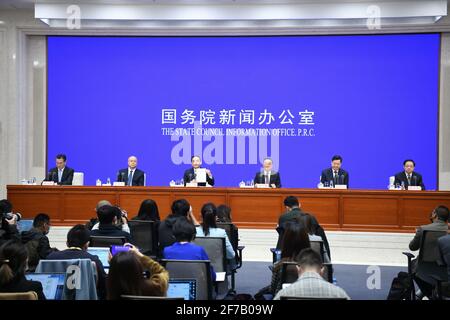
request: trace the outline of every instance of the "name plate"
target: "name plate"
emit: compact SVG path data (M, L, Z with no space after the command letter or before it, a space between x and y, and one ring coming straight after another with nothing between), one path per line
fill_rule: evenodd
M114 183L113 181L113 186L125 186L125 182L121 182L115 181Z
M186 183L186 187L198 187L198 186L197 182L189 182L191 183Z
M342 185L338 184L333 188L338 189L347 189L347 185Z
M421 186L408 186L408 190L416 191L420 191L422 190Z
M255 184L254 187L257 188L270 188L270 185L268 184Z
M52 181L43 181L42 184L44 186L53 186L58 184Z

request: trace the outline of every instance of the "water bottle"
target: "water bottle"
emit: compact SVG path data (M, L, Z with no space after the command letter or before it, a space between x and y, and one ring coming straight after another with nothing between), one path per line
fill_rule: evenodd
M97 179L96 182L96 186L101 186L101 184L102 184L100 179Z
M330 180L330 188L334 188L334 184L332 180Z
M405 190L405 184L403 180L401 183L401 190Z
M110 186L111 185L111 181L109 177L107 179L107 185Z

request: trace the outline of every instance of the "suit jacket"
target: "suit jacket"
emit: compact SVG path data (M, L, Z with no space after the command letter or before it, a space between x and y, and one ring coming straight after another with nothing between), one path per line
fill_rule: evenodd
M276 186L276 188L281 188L281 183L280 176L278 172L271 172L269 182L270 185L275 184ZM254 182L256 184L263 184L265 183L265 179L264 172L260 172L255 175Z
M436 221L430 224L421 226L417 228L416 233L414 237L411 241L409 245L410 250L413 251L419 250L422 236L422 232L423 230L432 231L448 231L448 224L445 222L441 220L436 220Z
M447 235L438 239L438 245L442 260L447 265L448 279L447 281L450 281L450 234Z
M422 175L418 174L420 173L413 172L411 178L411 186L421 186L423 191L424 189L425 191L425 186L423 183ZM409 185L408 180L405 172L404 171L395 175L395 178L394 185L398 184L401 185L403 181L406 190Z
M58 182L58 170L56 167L51 169L50 170L46 177L47 178L43 181L52 181L57 183L60 185L72 185L72 182L74 173L74 169L72 169L66 166L63 171L61 182Z
M323 183L333 181L334 185L336 184L333 177L333 172L332 168L328 168L328 169L323 170L321 176L321 182ZM338 184L343 184L349 187L349 176L348 172L342 169L339 169L338 173L339 179Z
M133 174L132 182L132 186L144 186L144 175L145 173L143 171L136 168ZM125 182L126 185L128 185L128 168L124 169L119 170L118 174L117 181L121 182Z
M26 279L24 275L19 278L14 280L6 285L2 286L0 286L0 292L5 293L13 293L33 291L37 293L38 297L38 300L46 300L45 296L43 292L43 288L41 282L35 281L31 281Z
M196 176L195 178L194 168L189 168L191 169L187 169L184 173L184 178L183 176L184 183L185 185L193 180L195 180ZM208 173L206 176L207 183L212 186L215 184L214 178L209 177ZM200 185L204 185L206 184L200 183L198 184Z

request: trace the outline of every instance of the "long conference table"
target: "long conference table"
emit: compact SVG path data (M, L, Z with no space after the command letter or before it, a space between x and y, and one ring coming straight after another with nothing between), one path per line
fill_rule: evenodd
M85 222L96 215L94 208L99 200L106 200L126 210L131 218L135 216L142 200L150 198L157 202L162 220L170 213L170 206L174 200L184 198L190 202L197 218L200 218L200 209L205 202L212 202L217 205L225 204L231 207L233 222L241 228L275 229L280 214L285 211L283 201L286 196L292 195L298 197L304 211L315 215L322 226L327 230L393 232L410 232L420 225L429 223L429 215L438 204L450 207L450 192L442 191L358 190L318 189L274 189L166 187L66 186L7 185L7 198L14 204L14 210L22 213L25 218L31 218L41 212L49 214L53 225L72 225Z

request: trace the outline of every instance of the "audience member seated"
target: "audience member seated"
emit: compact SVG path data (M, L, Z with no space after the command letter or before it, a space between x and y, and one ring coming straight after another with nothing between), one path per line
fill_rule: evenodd
M431 224L421 226L417 228L416 233L414 237L409 244L409 248L412 252L420 249L421 240L422 236L424 230L433 231L439 231L448 232L449 228L448 229L449 209L444 206L438 206L431 212L430 218ZM432 296L433 285L422 279L416 274L414 279L416 282L421 292L417 294L420 299L423 295L431 298ZM413 273L416 273L420 267L417 263L417 258L412 261L412 269Z
M98 282L97 281L98 294L100 299L104 299L106 295L105 283L106 275L103 265L98 256L88 253L87 250L89 246L90 235L91 233L87 227L80 224L76 225L70 229L67 235L67 245L68 249L61 251L51 253L47 256L46 260L58 260L81 259L89 259L95 263L97 268Z
M130 250L126 252L119 252L110 260L110 268L107 281L107 300L116 300L120 299L121 295L152 296L166 296L168 287L169 275L167 271L157 262L139 252L133 245L126 244L130 246Z
M440 253L442 257L442 261L446 264L448 272L448 277L447 282L450 282L450 234L447 235L438 239L438 244Z
M306 229L300 224L294 221L292 221L285 224L285 230L283 238L281 242L281 259L274 264L272 272L272 279L270 289L271 294L274 295L282 288L281 277L282 266L284 262L291 262L295 261L302 250L306 248L310 248L310 241Z
M160 217L158 208L157 204L154 200L150 199L145 199L147 200L142 201L139 211L137 215L131 219L133 220L160 222Z
M310 241L323 241L322 237L313 233L312 226L312 219L311 215L307 214L305 214L298 217L298 221L303 227L307 233ZM327 250L325 246L323 246L324 252L324 263L331 263Z
M229 206L225 205L219 205L217 208L217 222L224 223L232 223L231 209Z
M114 207L115 213L117 218L115 223L119 228L120 226L121 230L126 232L131 233L127 222L127 214L125 210L123 210L116 206L112 206L110 202L106 200L102 200L100 201L99 201L96 207L96 212L97 214L99 208L103 206L108 205ZM97 221L93 221L93 219L91 219L91 221L93 225L88 229L93 230L95 230L99 228L99 223L97 218Z
M52 252L58 250L55 248L51 248L47 234L49 233L51 224L50 221L50 217L44 213L40 213L34 218L33 223L33 227L29 231L25 231L21 233L21 241L25 246L28 252L28 271L34 271L39 262L40 259L46 259L48 255Z
M0 292L5 293L15 293L32 291L36 292L39 300L45 300L45 297L43 293L43 288L40 282L34 281L30 281L25 278L25 273L27 266L28 255L25 246L20 242L13 240L9 240L0 247Z
M297 198L293 196L289 196L284 199L284 204L287 211L280 216L278 223L277 231L279 235L278 241L276 247L279 249L284 230L284 225L286 222L294 220L303 215L308 214L301 210L301 206ZM319 224L316 218L311 213L311 226L313 234L317 235L321 237L324 243L324 245L328 253L330 260L331 258L331 254L329 244L324 230Z
M217 227L216 223L217 217L217 210L214 204L210 203L206 203L201 209L202 221L201 226L196 227L196 235L199 237L218 237L225 238L226 248L226 259L233 259L235 256L235 252L230 242L225 230Z
M165 220L160 223L158 233L159 241L159 245L161 253L163 252L164 248L173 244L176 240L173 231L173 227L176 221L181 217L187 218L189 220L195 225L198 225L198 222L192 213L192 209L188 201L183 199L173 201L171 208L171 213Z
M320 255L312 249L308 248L301 251L299 255L295 260L298 264L297 269L298 269L299 277L297 281L285 288L279 291L273 300L279 300L281 296L303 298L310 298L327 299L334 298L351 299L344 290L330 283L323 278L322 275L324 271Z
M132 242L130 233L123 231L121 227L117 225L117 214L120 209L108 205L104 205L98 209L97 213L99 222L99 228L91 230L91 236L118 237L124 237L127 242Z
M176 221L173 226L173 233L175 237L176 241L173 245L164 248L163 255L164 259L183 260L209 260L209 258L203 247L197 245L190 242L195 238L196 233L196 229L193 223L184 217L179 217ZM215 271L211 265L211 272L213 281L215 281L216 277Z
M13 208L11 202L5 199L0 200L0 214L1 218L0 233L0 245L4 243L9 240L20 240L20 235L17 228L17 223L21 218L21 214L13 212Z

